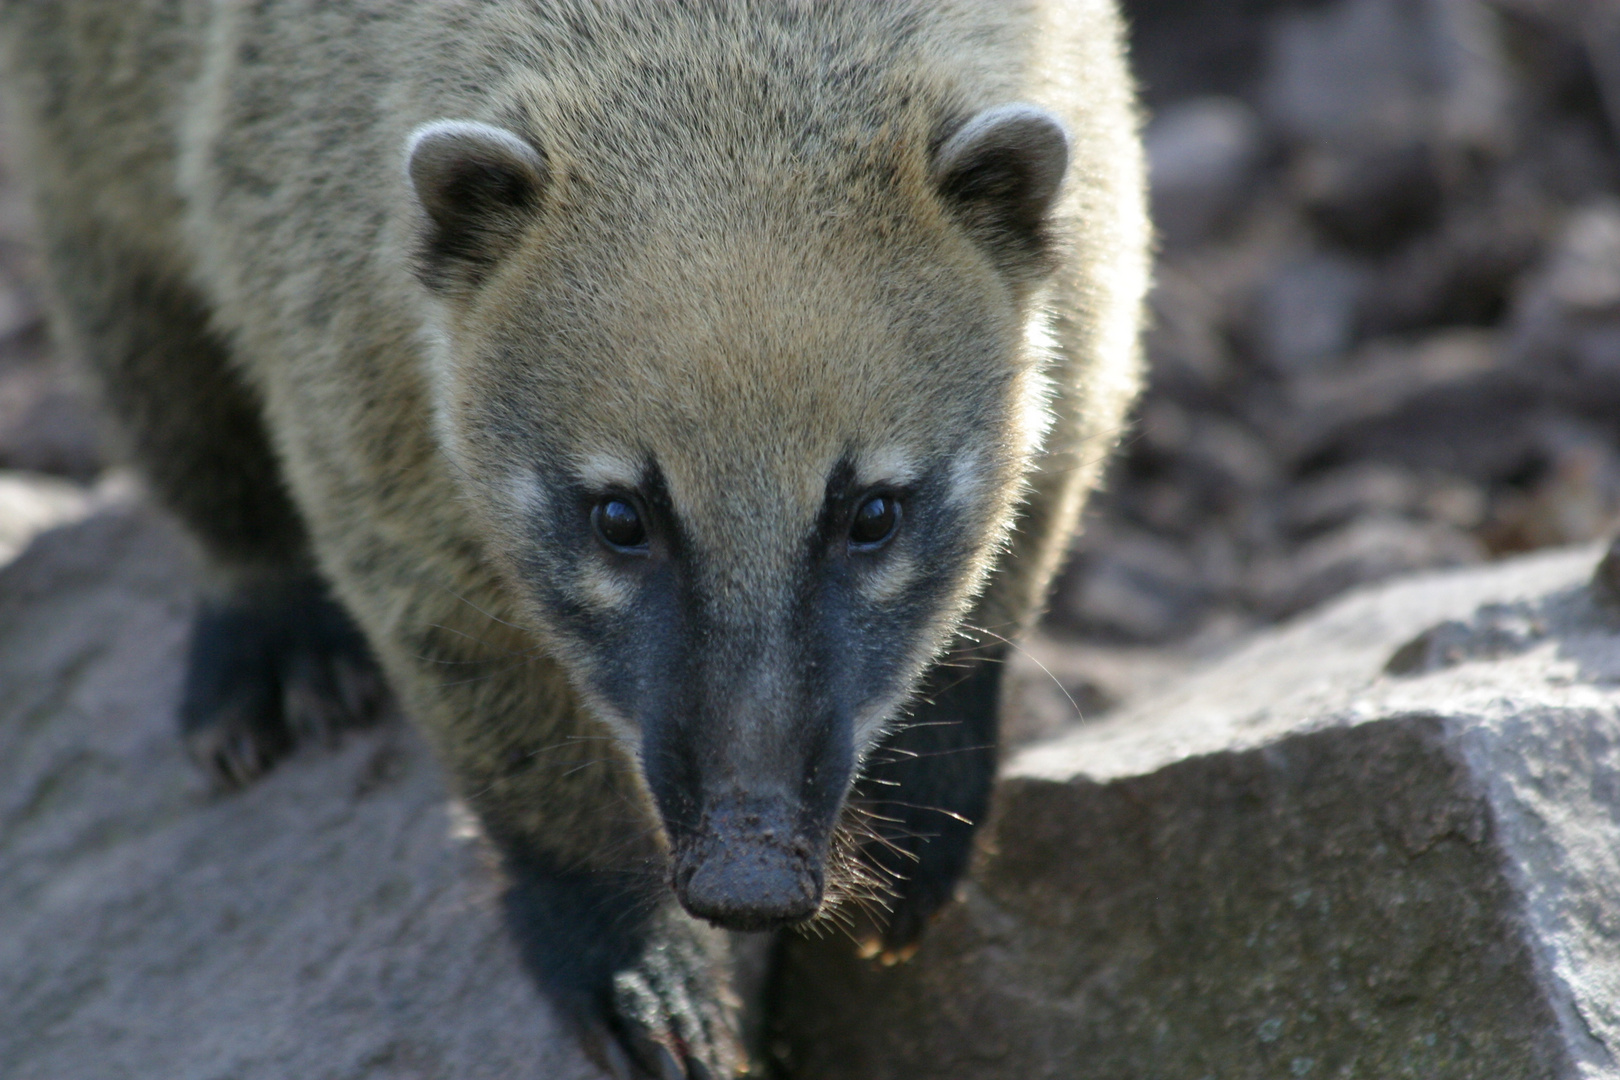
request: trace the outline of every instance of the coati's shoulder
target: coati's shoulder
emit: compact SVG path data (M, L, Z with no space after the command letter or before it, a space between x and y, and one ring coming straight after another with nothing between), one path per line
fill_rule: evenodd
M99 232L114 229L180 274L184 260L176 250L182 208L174 173L180 145L178 125L203 62L214 5L208 0L54 0L48 3L6 0L0 3L0 85L4 92L8 155L35 189L35 197L50 203L52 221L76 221Z

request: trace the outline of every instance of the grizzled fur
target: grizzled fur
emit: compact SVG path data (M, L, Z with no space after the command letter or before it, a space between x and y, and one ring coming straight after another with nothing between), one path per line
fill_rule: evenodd
M511 925L537 977L608 1063L657 1075L722 1075L742 1065L716 932L685 911L737 929L793 922L840 895L877 900L883 948L902 954L960 875L993 772L1000 644L1029 625L1134 390L1145 233L1133 103L1108 0L0 0L9 102L34 179L59 332L99 372L137 462L213 557L214 591L198 619L184 726L203 763L238 781L265 767L301 733L365 720L377 695L372 662L430 738L509 867ZM879 552L848 543L850 515L876 491L899 501L901 526ZM613 550L592 532L603 499L627 499L648 526L642 549Z

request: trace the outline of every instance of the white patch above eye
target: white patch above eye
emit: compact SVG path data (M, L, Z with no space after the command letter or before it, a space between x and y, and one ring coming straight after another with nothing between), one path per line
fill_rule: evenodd
M588 487L600 490L612 488L633 488L639 485L642 477L642 468L634 462L611 454L596 452L578 461L575 467L576 476Z
M531 469L517 469L508 476L507 490L513 507L521 515L532 518L543 515L549 504L549 497L538 477Z
M856 482L862 489L882 484L906 485L917 479L920 473L916 456L897 444L861 453L856 461Z
M984 487L988 479L984 453L979 448L965 450L951 463L946 500L949 505L959 506L972 500Z

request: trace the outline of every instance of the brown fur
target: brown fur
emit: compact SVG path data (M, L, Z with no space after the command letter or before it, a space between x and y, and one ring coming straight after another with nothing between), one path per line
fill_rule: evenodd
M1146 270L1141 166L1116 14L1107 0L600 0L368 0L344 4L299 0L4 0L9 93L34 173L62 331L101 368L158 489L210 543L225 580L312 558L363 629L394 687L486 824L571 866L622 867L659 854L661 841L625 728L588 706L590 655L526 596L523 469L575 470L593 454L630 459L653 447L705 560L705 592L717 609L744 612L773 600L840 453L899 447L916 457L977 455L985 492L974 500L975 553L907 654L914 677L951 641L961 619L1013 638L1032 621L1138 381L1135 335ZM447 118L489 122L532 140L544 153L549 183L542 209L483 280L431 295L412 275L422 220L402 167L407 136L421 124ZM1073 162L1055 214L1055 271L1001 267L941 201L929 162L945 129L992 105L1029 101L1064 119ZM297 513L268 496L264 524L212 541L209 522L244 522L240 488L274 489L278 470ZM529 442L528 417L565 421L569 449ZM152 375L165 353L200 376ZM575 582L610 610L615 584ZM138 300L156 290L175 299L166 310ZM186 417L189 449L167 434Z

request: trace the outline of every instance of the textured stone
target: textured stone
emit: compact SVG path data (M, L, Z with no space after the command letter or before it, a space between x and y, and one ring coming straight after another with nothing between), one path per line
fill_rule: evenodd
M147 513L124 508L44 535L0 573L0 1002L0 1072L6 1079L377 1080L392 1078L584 1080L592 1075L518 968L494 908L497 884L474 843L460 838L435 765L413 733L396 722L349 740L339 752L304 752L244 792L214 793L183 757L172 723L191 587L190 562L179 538Z
M841 942L797 941L790 947L775 1041L796 1080L1127 1078L1546 1078L1614 1076L1620 1035L1620 614L1594 601L1586 583L1600 552L1594 548L1439 574L1352 596L1314 617L1261 636L1235 654L1105 719L1029 749L1008 764L998 808L972 879L909 964L887 969L862 962Z

